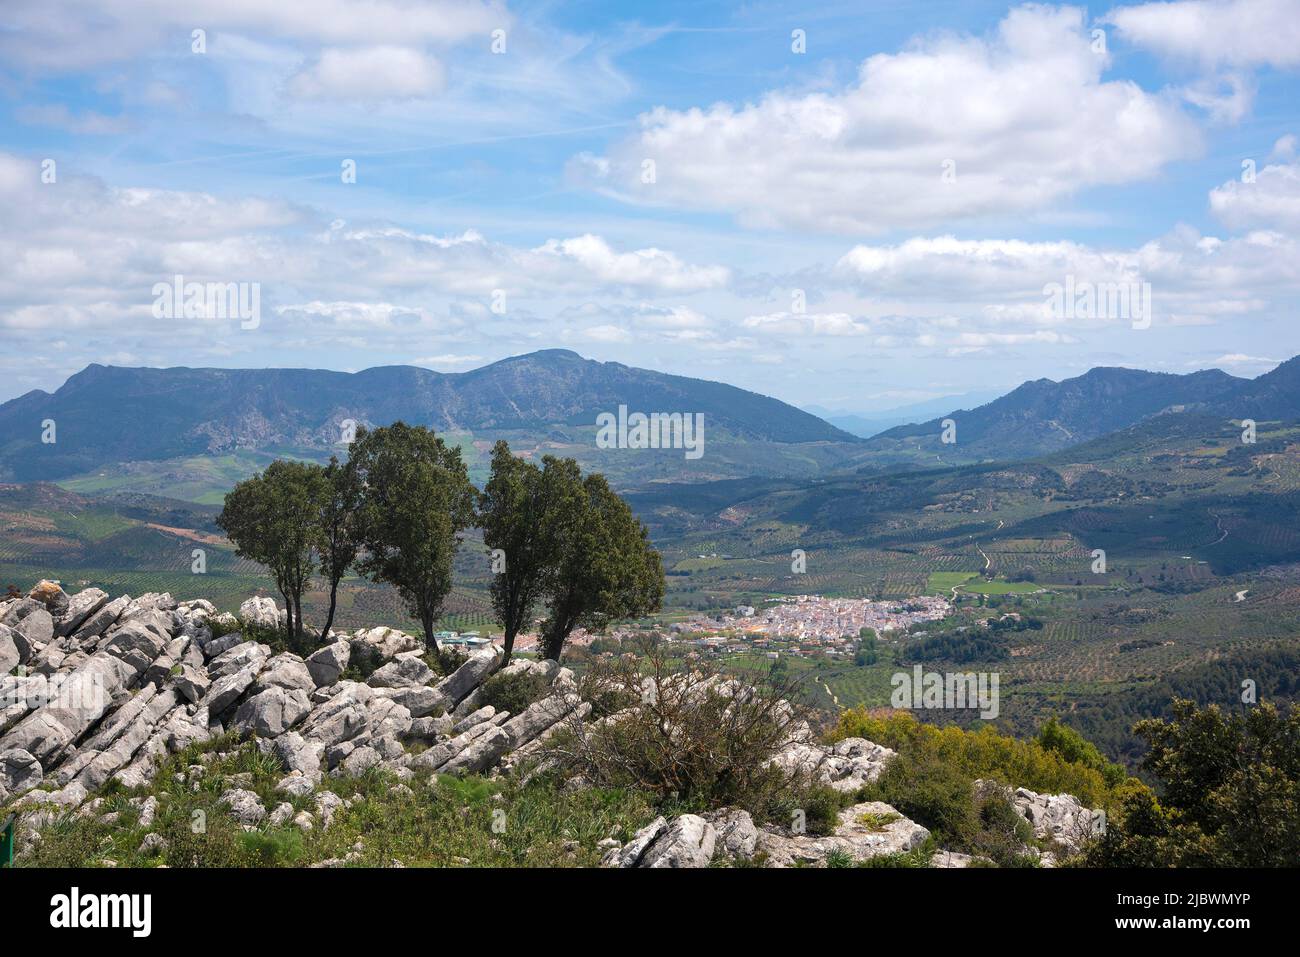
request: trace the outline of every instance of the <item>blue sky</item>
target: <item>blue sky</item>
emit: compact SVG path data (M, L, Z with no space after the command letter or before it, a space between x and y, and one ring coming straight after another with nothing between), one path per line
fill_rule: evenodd
M730 382L796 403L863 412L1114 364L1181 372L1213 366L1252 377L1300 351L1295 319L1300 281L1300 0L1211 0L1095 7L972 2L799 4L411 3L108 0L92 15L72 0L8 4L0 37L0 399L56 386L86 364L359 368L400 362L457 372L536 348L563 347L597 358ZM226 316L157 317L154 286L179 274L192 282L257 284L261 311L254 329ZM1047 304L1046 286L1065 283L1151 288L1150 322L1108 312L1060 314Z

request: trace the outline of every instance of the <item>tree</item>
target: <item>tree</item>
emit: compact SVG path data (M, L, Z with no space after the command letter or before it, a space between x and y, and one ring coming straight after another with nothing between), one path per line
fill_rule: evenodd
M476 492L470 482L458 448L449 447L429 429L400 422L373 430L359 429L350 450L348 466L353 469L360 488L360 505L356 513L355 536L364 553L357 562L358 569L375 581L394 585L413 616L421 622L427 647L437 650L432 628L452 587L452 561L459 543L457 535L473 523Z
M1139 721L1133 730L1151 744L1142 766L1161 782L1159 800L1147 790L1135 787L1124 799L1117 817L1089 853L1089 863L1101 866L1154 866L1287 867L1300 860L1300 708L1293 706L1285 713L1265 702L1241 714L1222 711L1216 704L1200 710L1189 700L1174 700L1172 720L1150 719Z
M357 513L361 500L361 487L355 466L341 464L332 455L329 464L319 471L314 491L316 513L314 528L316 534L315 548L319 557L321 573L329 584L329 603L327 617L321 632L322 639L327 640L335 617L339 582L356 559L359 549L356 533Z
M480 499L478 523L486 546L494 552L490 591L493 607L504 632L504 652L502 666L509 662L517 634L527 625L533 609L542 596L551 570L560 557L562 523L574 514L579 487L567 466L550 455L543 459L543 468L512 455L506 442L498 441L493 448L491 474Z
M646 528L636 519L628 505L610 489L603 475L593 474L582 479L576 463L568 459L555 462L555 479L564 489L555 517L559 534L558 560L548 574L545 592L549 615L543 625L542 653L545 658L558 660L568 636L575 627L601 628L614 619L644 615L659 609L666 584L659 554L650 544Z
M302 632L301 595L314 567L315 543L315 493L320 467L306 463L277 460L269 465L264 472L237 484L227 496L216 522L235 546L237 554L266 566L274 577L286 607L286 636L292 644Z

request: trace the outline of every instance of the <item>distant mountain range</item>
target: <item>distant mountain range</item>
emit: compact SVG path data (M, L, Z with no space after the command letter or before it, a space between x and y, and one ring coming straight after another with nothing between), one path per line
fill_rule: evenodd
M505 438L524 454L574 454L585 466L605 470L623 486L652 481L709 481L761 476L807 478L856 469L1024 459L1072 447L1165 413L1182 411L1263 421L1300 418L1300 356L1255 379L1238 378L1215 369L1182 375L1100 367L1061 382L1035 379L986 404L938 415L935 400L893 412L935 416L917 424L896 425L868 439L861 437L870 424L856 423L859 436L784 402L725 384L591 360L566 350L547 350L505 359L465 373L441 373L410 366L379 367L355 373L294 369L122 368L91 364L53 393L34 391L0 406L0 481L33 481L106 474L113 467L138 477L142 463L166 462L172 481L116 482L113 487L205 501L213 499L185 491L197 482L229 488L229 478L197 479L174 464L235 454L234 474L247 474L265 464L243 454L321 457L340 450L344 420L377 426L400 419L459 436L473 468L483 469L492 439ZM709 453L695 463L680 454L651 450L628 456L595 448L595 418L622 405L632 412L704 413ZM956 444L941 441L944 419L956 422ZM42 422L55 423L56 442L42 442Z
M594 428L597 415L626 405L630 412L703 413L709 439L727 437L741 443L860 443L860 439L786 403L729 385L590 360L568 350L547 350L503 360L465 373L441 373L410 366L378 367L355 373L297 369L123 368L94 364L69 378L54 394L36 390L0 406L0 480L56 479L84 473L110 463L165 460L188 456L221 454L237 450L327 450L338 446L344 420L379 426L400 419L444 432L470 432L477 438L526 433L543 440L556 427ZM42 422L54 421L56 442L42 443ZM573 436L554 436L561 445Z
M1185 411L1262 421L1300 418L1300 356L1255 379L1238 378L1216 369L1180 375L1123 368L1095 368L1079 376L1058 382L1047 379L1028 381L999 399L970 410L959 409L921 423L898 426L868 440L867 448L888 458L916 458L933 463L936 457L945 462L1019 459L1067 448L1133 425L1157 414ZM952 419L956 426L956 443L942 442L943 419Z
M927 420L952 408L955 404L980 405L997 398L1001 393L996 391L984 391L947 396L877 411L859 413L830 409L817 405L804 405L804 410L847 432L867 439L896 426Z

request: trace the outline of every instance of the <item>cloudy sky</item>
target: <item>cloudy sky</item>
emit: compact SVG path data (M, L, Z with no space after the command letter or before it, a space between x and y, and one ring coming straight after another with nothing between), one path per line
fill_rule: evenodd
M1115 364L1179 372L1214 366L1253 377L1300 350L1300 0L1197 0L1091 7L968 2L721 3L485 2L474 0L102 0L8 0L0 33L0 400L58 384L86 364L344 368L406 363L455 372L542 347L732 383L793 402L861 412ZM228 316L157 316L155 283L257 283L261 313L255 329ZM1065 284L1150 289L1150 321L1106 309L1061 311L1045 290Z

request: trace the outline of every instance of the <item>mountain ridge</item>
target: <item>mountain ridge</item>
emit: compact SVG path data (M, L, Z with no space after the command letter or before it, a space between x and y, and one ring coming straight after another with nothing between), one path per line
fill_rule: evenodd
M959 409L921 423L897 426L867 440L868 449L886 454L947 453L960 461L1010 460L1055 452L1131 426L1152 416L1184 411L1266 420L1300 418L1300 357L1296 357L1253 379L1237 377L1215 368L1179 374L1118 367L1095 367L1080 375L1058 381L1045 378L1029 380L999 398L972 409ZM943 443L943 423L950 418L956 423L956 443Z
M244 449L295 447L326 450L339 443L345 420L377 425L400 419L442 432L527 430L543 434L554 426L594 427L596 415L627 405L631 411L703 413L711 427L741 439L783 444L822 443L860 444L862 440L784 402L725 384L588 359L568 350L546 350L507 358L467 372L444 373L413 366L379 366L351 373L328 370L117 367L95 363L72 375L56 392L33 391L0 406L0 480L57 479L115 462L163 459ZM50 418L56 423L55 443L41 443L41 423Z

